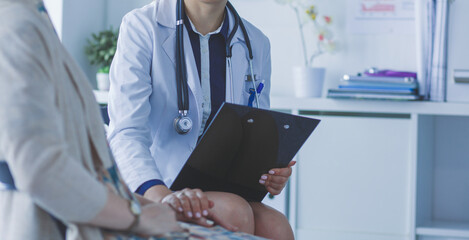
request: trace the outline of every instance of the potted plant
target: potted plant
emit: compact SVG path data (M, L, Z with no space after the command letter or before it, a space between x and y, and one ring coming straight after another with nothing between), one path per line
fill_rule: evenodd
M313 67L314 61L320 56L326 53L330 53L335 51L337 45L331 30L330 29L332 22L332 17L325 15L318 15L317 7L307 0L275 0L277 3L289 5L294 11L296 15L301 37L301 43L304 60L304 64L305 65L293 68L293 75L295 86L295 95L298 97L321 97L325 74L325 68L321 68ZM312 28L314 39L313 38L314 49L309 51L307 47L307 41L305 37L304 30L308 26L312 26Z
M118 31L112 28L102 31L97 34L93 33L91 39L87 39L87 44L85 48L85 52L91 65L95 65L99 68L96 76L97 84L98 89L104 91L108 91L110 83L109 78L109 72L112 61L116 51L117 45Z

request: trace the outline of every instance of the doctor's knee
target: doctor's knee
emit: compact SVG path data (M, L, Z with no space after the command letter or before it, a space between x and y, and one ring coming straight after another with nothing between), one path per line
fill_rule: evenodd
M215 202L214 212L222 219L239 228L239 232L240 231L253 234L255 226L254 219L254 214L252 209L248 202L242 198L237 195L229 193L221 192L208 192L207 194L211 200Z

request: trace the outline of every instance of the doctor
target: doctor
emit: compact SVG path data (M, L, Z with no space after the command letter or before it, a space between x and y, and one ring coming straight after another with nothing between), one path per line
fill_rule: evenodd
M208 227L208 215L216 223L232 230L238 230L273 239L293 239L292 230L285 216L261 203L249 203L237 195L220 192L203 192L197 189L187 189L173 193L169 188L195 147L198 139L210 122L223 101L246 105L251 104L255 107L269 108L269 100L271 65L269 40L263 33L248 22L240 18L227 0L157 0L142 8L132 11L123 18L116 55L111 67L111 86L109 100L110 128L109 137L110 144L124 178L132 190L154 201L169 203L184 221L195 222ZM259 184L263 184L269 192L276 195L282 191L291 173L291 164L286 168L274 169L259 177ZM257 89L257 95L250 89Z

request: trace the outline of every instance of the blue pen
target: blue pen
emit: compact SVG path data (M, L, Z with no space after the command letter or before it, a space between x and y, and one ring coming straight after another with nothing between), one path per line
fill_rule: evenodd
M251 107L253 106L253 103L255 98L254 89L252 88L251 87L249 91L250 95L248 101L248 106ZM266 81L262 80L257 87L256 93L257 91L258 97L259 97L264 87L264 82Z
M261 83L260 82L257 88L257 93L259 97L264 87L264 82L266 81L262 80Z

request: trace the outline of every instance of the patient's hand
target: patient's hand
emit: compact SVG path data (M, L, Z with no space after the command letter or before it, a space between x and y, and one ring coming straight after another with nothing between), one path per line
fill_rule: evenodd
M144 206L142 206L142 213L140 217L140 221L135 230L136 233L146 236L150 236L167 233L168 232L180 232L184 230L177 224L174 212L169 207L164 204L156 203L151 204L147 204Z
M197 219L208 216L209 212L208 213L209 209L213 207L214 203L208 199L206 195L199 189L192 189L186 188L182 190L174 192L164 197L160 202L167 203L177 212L183 215L189 219Z
M292 173L292 169L291 169L296 163L296 161L291 161L286 168L279 168L271 169L268 174L266 174L262 175L260 181L259 179L259 183L264 185L269 193L276 195L280 194L281 192L284 188L288 180Z
M211 210L208 210L208 215L200 218L188 218L182 213L178 213L175 218L179 221L188 222L200 225L206 227L212 227L216 225L218 225L224 227L224 228L235 232L239 230L238 228L221 219Z
M163 198L161 202L169 204L177 213L177 220L181 221L194 223L203 226L207 227L211 227L215 224L223 227L232 231L236 231L238 229L233 226L218 218L211 210L214 206L214 202L208 199L205 193L199 189L191 189L187 188L180 191L177 191L170 194Z

